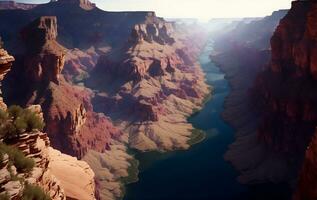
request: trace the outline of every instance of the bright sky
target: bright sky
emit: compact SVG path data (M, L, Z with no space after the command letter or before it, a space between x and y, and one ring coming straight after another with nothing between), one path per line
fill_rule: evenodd
M290 8L292 0L92 0L90 1L96 3L99 8L109 11L138 11L142 10L147 11L156 11L158 16L167 17L192 18L197 18L206 20L213 18L224 18L247 17L257 17L269 15L276 10ZM25 2L40 3L47 2L50 0L16 0L20 2Z

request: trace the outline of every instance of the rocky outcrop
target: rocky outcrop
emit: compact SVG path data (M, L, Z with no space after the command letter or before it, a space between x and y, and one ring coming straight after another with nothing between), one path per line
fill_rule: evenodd
M66 50L62 46L58 44L56 40L57 36L57 21L56 17L41 17L26 27L22 32L22 36L24 39L26 45L27 51L25 62L26 73L30 76L30 80L40 84L46 84L51 81L58 84L60 74L64 66Z
M72 4L77 5L82 8L86 10L91 10L95 8L97 6L93 3L92 3L88 0L53 0L50 2L57 2L57 1L63 4Z
M19 199L25 185L19 181L10 180L10 173L21 178L24 178L27 184L38 185L50 196L52 200L78 199L93 200L95 199L95 192L94 173L86 162L77 160L76 158L63 154L56 150L50 147L50 142L46 133L38 132L33 133L25 133L15 140L10 142L10 144L15 146L25 154L28 158L32 158L36 163L32 171L28 175L27 173L15 174L18 172L7 171L8 165L7 158L5 157L1 170L1 179L0 183L2 191L4 190L9 195L10 199ZM28 108L38 112L41 111L39 106L33 106Z
M69 156L70 155L63 154L59 151L49 147L50 164L48 166L51 172L60 182L61 187L64 189L67 199L82 200L95 200L95 194L96 190L95 181L95 174L90 167L85 161L81 161L77 160L77 158Z
M3 50L1 44L1 37L0 39L0 87L1 87L1 82L4 78L6 74L10 71L12 64L13 60L14 62L14 57L10 56L7 51ZM4 109L6 108L6 104L3 101L2 95L1 88L0 88L0 109Z
M45 117L47 124L46 129L52 141L54 147L62 151L80 158L84 156L87 151L91 149L101 152L108 150L112 138L119 138L123 134L111 124L110 119L101 114L94 113L90 100L91 93L79 86L72 86L63 80L60 85L58 85L51 83L46 91L45 100L43 103L45 110Z
M50 159L48 153L49 144L49 140L46 134L39 132L30 134L28 133L21 135L19 139L13 143L19 149L28 157L33 159L36 163L34 168L30 175L25 178L26 182L30 184L34 184L38 185L43 188L45 192L47 192L52 199L57 200L62 200L66 199L66 195L58 180L56 178L51 172L48 167L50 163ZM21 186L21 190L23 191L23 186ZM20 190L17 194L21 194Z
M173 44L175 41L173 37L171 35L173 31L173 28L171 23L148 23L144 24L138 24L133 27L130 41L136 43L143 41L151 42L154 41L162 45L167 44Z

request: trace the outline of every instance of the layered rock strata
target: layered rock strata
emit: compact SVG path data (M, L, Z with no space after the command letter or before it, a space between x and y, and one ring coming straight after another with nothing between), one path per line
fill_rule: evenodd
M18 102L22 102L23 105L38 104L42 106L46 124L45 131L47 132L53 147L64 153L81 158L90 150L103 154L114 151L112 147L116 148L116 145L122 146L128 140L119 129L114 127L110 119L103 114L94 112L91 102L93 92L82 86L76 86L66 80L61 73L67 53L65 48L56 42L57 32L57 26L56 17L42 17L23 29L22 34L25 40L27 53L19 58L18 62L14 66L7 83L7 88L10 88L8 97L11 103ZM128 176L127 171L130 165L129 162L133 158L126 153L126 149L122 147L120 153L121 157L114 158L110 155L103 158L104 162L114 163L108 166L102 166L103 170L108 170L111 177L111 183L117 186L121 185L121 178ZM61 170L64 168L62 161L66 159L66 165L79 165L78 169L87 168L81 176L86 177L91 176L91 172L86 164L75 163L73 158L61 156L61 153L55 150L50 152L56 156L53 167ZM93 194L83 191L78 195L76 187L72 189L72 181L78 177L71 177L72 173L63 176L63 171L58 171L57 176L61 178L66 190L70 190L69 195L75 199L87 198ZM100 199L114 199L122 195L122 187L117 187L116 190L108 190L107 195L101 196ZM107 187L108 182L98 182L98 179L105 180L98 176L96 178L99 188ZM110 168L115 165L121 174L111 175L115 172ZM86 65L85 59L78 55L78 60ZM20 91L13 88L17 85L21 86ZM90 182L86 184L91 188L94 185ZM97 55L93 51L89 58ZM67 62L75 61L71 59L66 61ZM71 55L75 55L75 49ZM92 63L89 67L94 67ZM121 163L117 167L116 163ZM84 186L79 184L78 187ZM116 158L120 158L117 162ZM33 38L28 36L33 35Z
M1 82L4 78L5 76L10 70L12 66L12 62L14 62L14 57L13 57L7 53L9 52L5 51L0 45L0 87L1 87ZM3 101L2 95L1 88L0 88L0 109L6 109L6 105ZM1 42L1 37L0 39L0 44Z
M131 147L144 151L149 150L162 150L187 149L193 128L187 121L187 117L192 113L194 109L199 109L205 97L209 94L210 90L204 81L204 75L199 65L196 60L200 50L199 42L194 43L189 33L176 34L173 25L158 18L157 20L137 25L133 28L130 38L124 49L115 50L107 56L102 56L99 61L90 79L87 83L89 87L99 90L93 102L96 108L109 116L124 130L129 134L129 143Z

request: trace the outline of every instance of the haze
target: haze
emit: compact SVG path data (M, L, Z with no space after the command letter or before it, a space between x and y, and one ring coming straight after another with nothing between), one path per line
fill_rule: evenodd
M217 0L90 0L95 3L96 3L99 8L109 11L134 11L147 10L156 11L157 16L177 18L198 18L203 20L207 20L213 18L225 18L248 17L256 17L265 16L271 14L273 11L281 9L286 9L290 8L291 0ZM19 2L36 3L45 3L49 0L19 0Z

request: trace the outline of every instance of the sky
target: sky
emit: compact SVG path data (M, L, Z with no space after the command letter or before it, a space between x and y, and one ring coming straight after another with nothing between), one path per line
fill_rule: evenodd
M270 15L273 11L281 9L286 9L290 8L292 0L91 0L91 2L96 3L98 7L104 10L111 11L155 11L158 16L174 18L197 18L203 20L207 20L213 18L226 18L249 17L260 17ZM15 0L19 2L36 3L45 3L50 0Z

